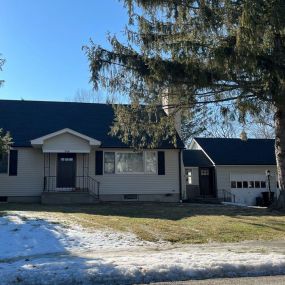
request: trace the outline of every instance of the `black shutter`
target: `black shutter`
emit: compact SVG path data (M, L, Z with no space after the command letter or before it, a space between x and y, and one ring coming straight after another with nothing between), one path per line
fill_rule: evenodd
M18 162L18 150L10 150L9 163L9 176L17 176Z
M96 151L95 166L95 174L98 175L103 175L103 151Z
M158 151L158 175L165 175L165 152L163 151Z

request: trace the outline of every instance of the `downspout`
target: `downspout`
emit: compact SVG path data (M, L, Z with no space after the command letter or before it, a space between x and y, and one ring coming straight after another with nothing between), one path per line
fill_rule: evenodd
M181 204L183 200L182 193L182 185L181 178L182 180L181 165L181 157L182 151L180 148L179 153L179 199Z

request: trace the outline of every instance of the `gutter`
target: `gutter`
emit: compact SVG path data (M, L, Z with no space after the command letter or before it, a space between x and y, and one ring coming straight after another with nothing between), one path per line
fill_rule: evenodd
M179 160L178 158L179 162L179 198L181 204L182 201L182 183L181 178L182 180L181 167L181 155L183 150L181 148L179 151Z

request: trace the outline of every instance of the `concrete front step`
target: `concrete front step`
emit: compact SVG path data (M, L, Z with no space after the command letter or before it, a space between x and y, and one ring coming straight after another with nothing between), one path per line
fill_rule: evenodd
M44 204L93 204L98 202L98 198L95 197L91 195L87 192L43 192L41 196L41 203Z

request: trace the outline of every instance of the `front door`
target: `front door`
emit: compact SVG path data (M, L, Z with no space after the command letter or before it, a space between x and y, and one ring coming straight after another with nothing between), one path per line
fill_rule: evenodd
M57 188L73 188L75 187L76 173L76 154L70 153L60 153L58 154L57 163Z
M214 194L214 179L213 170L214 169L210 168L202 167L204 168L199 168L199 173L200 191L200 195L205 196L210 196Z

